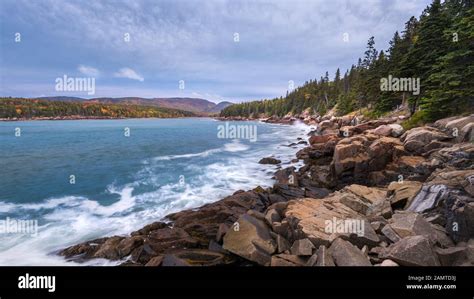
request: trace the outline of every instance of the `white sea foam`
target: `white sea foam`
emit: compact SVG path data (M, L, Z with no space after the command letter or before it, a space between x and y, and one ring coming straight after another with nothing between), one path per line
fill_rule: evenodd
M176 155L169 155L161 156L153 158L154 161L172 160L177 159L182 159L200 157L207 157L216 153L225 152L235 152L247 150L249 146L242 144L237 138L230 143L225 144L223 148L218 148L212 149L197 153L193 153ZM147 161L144 161L144 165L148 163Z

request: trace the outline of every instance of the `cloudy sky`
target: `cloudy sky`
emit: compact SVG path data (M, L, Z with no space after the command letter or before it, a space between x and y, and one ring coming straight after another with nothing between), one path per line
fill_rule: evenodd
M87 98L107 96L114 97L132 96L147 97L201 97L217 102L224 100L236 102L281 96L286 93L290 79L297 86L312 78L319 78L328 70L331 78L337 68L347 69L362 55L368 38L374 35L377 49L386 49L394 31L402 30L405 22L413 15L418 17L431 0L323 0L219 1L215 0L93 1L47 1L0 0L0 96L78 96ZM85 92L55 92L55 79L64 75L71 77L94 77L96 85L95 95L89 95ZM180 89L180 80L184 80L184 89Z

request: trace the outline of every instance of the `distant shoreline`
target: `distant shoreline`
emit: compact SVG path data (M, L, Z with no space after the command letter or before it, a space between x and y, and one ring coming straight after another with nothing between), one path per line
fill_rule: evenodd
M204 118L208 117L212 118L212 116L200 116L194 115L196 116L168 117L129 117L131 118L123 117L89 117L79 116L57 117L44 117L22 118L0 118L0 122L7 122L28 121L48 121L55 120L59 121L64 120L114 120L137 119L170 119L193 118Z

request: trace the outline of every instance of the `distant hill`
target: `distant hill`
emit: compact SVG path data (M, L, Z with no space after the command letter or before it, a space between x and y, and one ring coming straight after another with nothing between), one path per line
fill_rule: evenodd
M224 109L232 105L233 105L233 103L226 101L225 101L218 103L218 104L209 110L207 111L210 113L219 113Z
M77 101L93 103L112 104L138 105L174 109L192 112L198 114L213 114L218 113L223 109L231 105L232 103L223 101L217 104L204 99L196 98L181 98L177 97L171 98L152 98L130 97L114 98L104 97L100 98L86 99L75 97L68 97L60 96L58 97L43 97L38 99L54 101Z

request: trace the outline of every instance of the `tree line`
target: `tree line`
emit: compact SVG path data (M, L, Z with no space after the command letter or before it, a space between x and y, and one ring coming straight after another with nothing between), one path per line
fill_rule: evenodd
M54 101L34 99L16 98L0 98L0 118L12 119L15 118L28 119L38 117L72 117L76 116L87 117L126 118L151 118L149 117L161 118L180 117L193 116L194 114L190 112L166 108L162 108L150 106L122 104L107 104L72 101Z
M221 117L235 116L250 117L297 115L307 109L321 115L336 106L337 113L341 115L367 107L372 116L379 116L403 104L409 107L413 119L423 122L431 121L451 115L474 112L474 10L472 0L447 0L442 3L438 0L434 0L423 12L419 18L412 17L406 22L403 32L395 32L387 50L377 51L374 37L370 37L364 55L343 74L337 69L331 81L327 72L318 79L311 80L282 97L276 99L246 102L230 106L221 111ZM387 89L382 86L382 81L390 85ZM419 90L413 90L418 80Z

